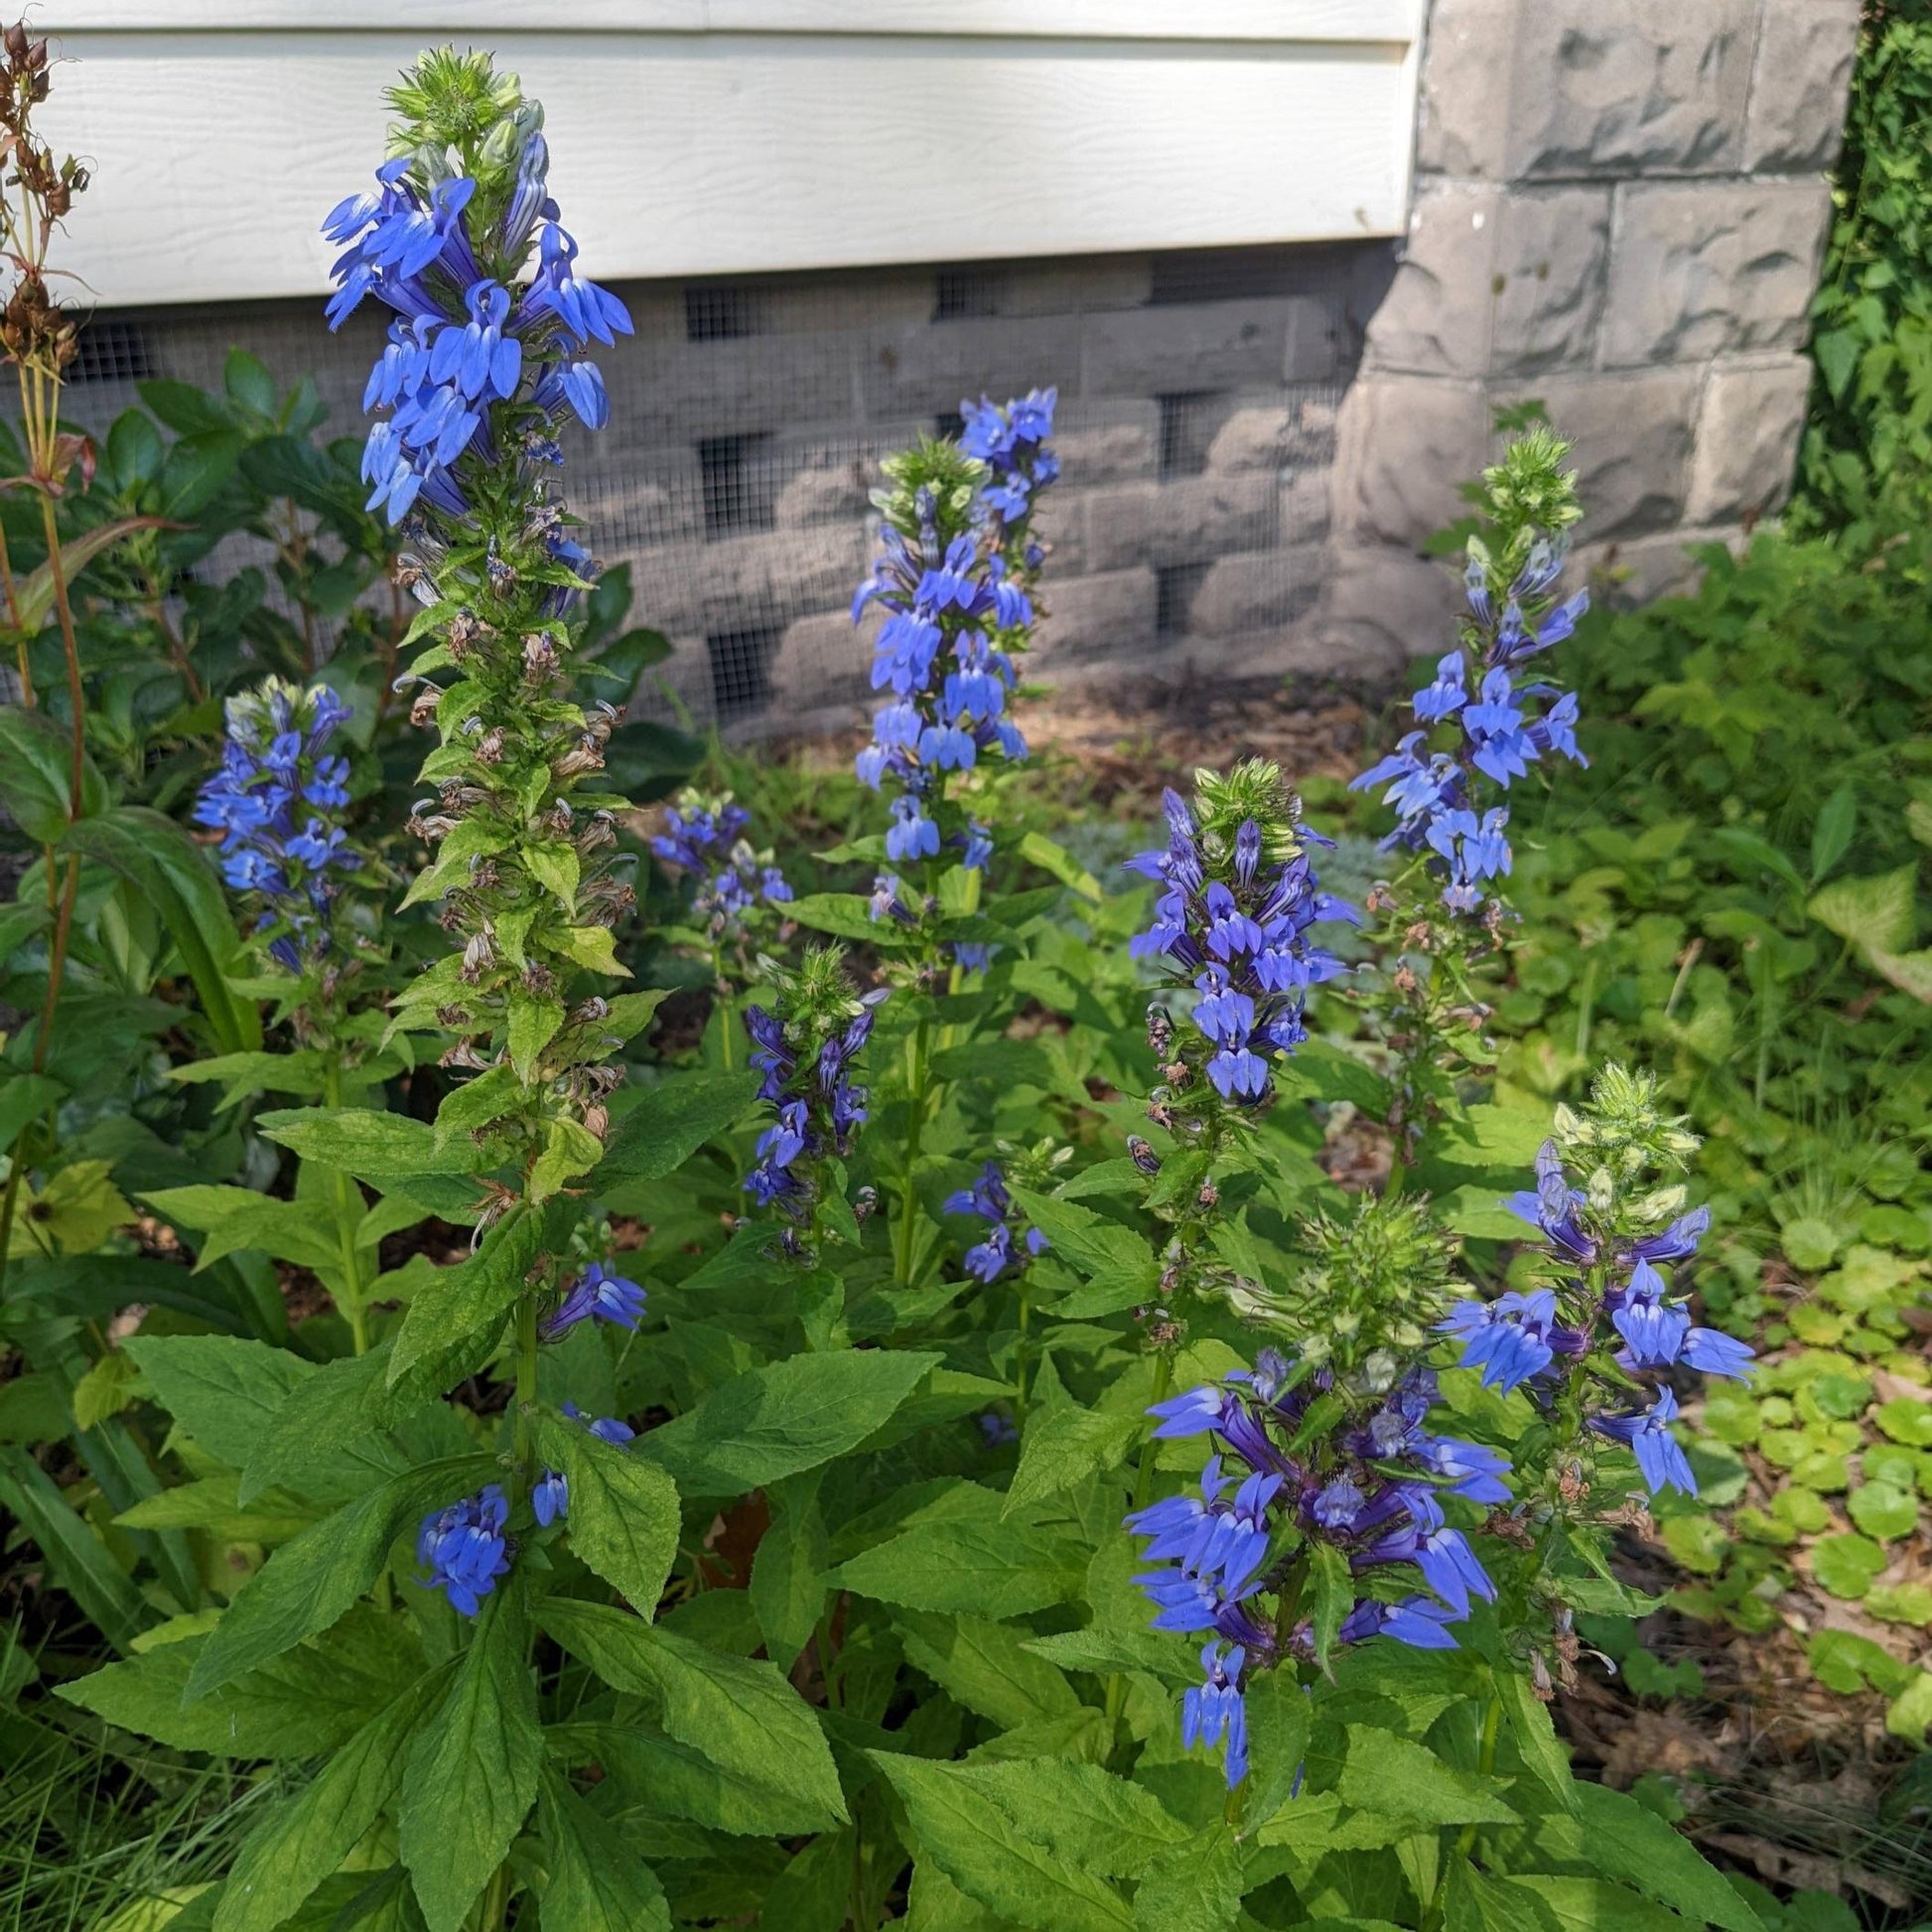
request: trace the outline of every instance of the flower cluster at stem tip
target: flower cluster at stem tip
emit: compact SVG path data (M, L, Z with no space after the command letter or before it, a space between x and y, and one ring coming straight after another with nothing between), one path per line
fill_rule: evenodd
M1304 1016L1308 990L1347 970L1336 957L1309 940L1309 929L1319 921L1359 918L1354 908L1320 891L1306 847L1333 843L1301 824L1299 802L1284 786L1276 764L1253 759L1225 774L1197 772L1193 806L1171 789L1164 796L1168 846L1138 855L1127 864L1162 886L1151 927L1131 942L1131 953L1163 968L1193 1031L1178 1043L1164 1006L1150 1012L1150 1035L1166 1079L1150 1110L1162 1125L1171 1125L1201 1072L1223 1101L1251 1108L1271 1092L1271 1064L1307 1038Z
M844 971L842 947L810 947L796 972L762 958L759 969L775 995L771 1008L752 1004L746 1011L745 1026L754 1047L750 1064L762 1075L759 1098L776 1108L776 1119L759 1136L755 1165L743 1184L758 1206L775 1209L785 1222L781 1244L786 1254L797 1258L807 1252L803 1231L826 1187L825 1164L848 1153L853 1133L867 1118L868 1089L853 1079L854 1066L871 1035L878 1006L889 996L885 988L856 996Z
M1484 887L1513 869L1506 805L1487 801L1552 754L1587 764L1577 741L1578 699L1525 667L1573 633L1589 601L1586 591L1559 602L1557 588L1569 551L1568 527L1579 518L1574 473L1562 469L1571 446L1540 428L1515 439L1483 481L1484 498L1495 526L1490 538L1469 537L1464 580L1466 612L1457 645L1439 660L1433 679L1411 701L1419 728L1403 737L1393 753L1351 780L1351 790L1387 784L1384 799L1399 819L1382 846L1424 853L1441 882L1442 902L1453 913L1474 914L1484 906ZM1446 749L1427 749L1433 730L1453 720L1456 740Z
M375 190L345 197L324 219L325 238L345 248L332 270L338 289L327 312L333 330L371 294L397 313L362 397L365 410L387 409L367 438L361 473L372 487L367 506L400 525L419 498L452 518L465 515L484 474L512 452L528 465L557 464L556 428L567 416L601 429L610 412L601 372L584 351L633 331L622 302L576 271L577 243L563 227L547 186L549 156L540 104L522 100L515 75L493 73L485 57L430 54L389 97L407 123L391 133L392 156L377 169ZM537 272L522 280L534 244Z
M966 1250L962 1261L967 1274L989 1287L1011 1270L1018 1271L1048 1248L1047 1238L1038 1228L1027 1225L1017 1241L1012 1199L999 1162L988 1161L972 1186L954 1191L944 1202L945 1213L976 1215L990 1225L987 1235Z
M339 876L361 869L363 861L337 820L349 801L347 761L326 749L349 710L326 684L308 689L271 677L255 690L229 698L225 707L226 730L220 768L201 787L194 815L198 823L219 829L223 879L229 888L263 902L255 928L274 961L295 973L330 953Z
M1030 530L1036 493L1059 473L1049 446L1056 392L1047 389L1001 406L963 401L961 442L930 439L886 461L890 487L874 495L884 518L881 552L852 602L855 623L875 602L886 615L875 643L872 686L891 695L875 717L873 742L856 759L857 776L872 789L895 788L885 856L897 867L938 859L943 847L957 850L969 871L982 869L993 852L990 833L945 799L948 773L973 770L989 752L1017 764L1028 757L1027 741L1007 713L1035 613L1033 586L1045 552ZM875 893L874 918L912 917L897 874L884 874Z
M707 937L715 943L743 940L752 933L759 908L788 904L795 897L769 850L757 851L743 835L750 824L750 814L726 793L712 797L686 786L664 813L664 830L651 839L651 849L661 861L699 882L692 911L704 922Z
M1682 1172L1699 1144L1680 1119L1661 1110L1656 1076L1610 1064L1596 1077L1589 1102L1580 1111L1559 1107L1554 1135L1537 1155L1536 1186L1505 1203L1543 1235L1542 1285L1489 1302L1459 1301L1439 1325L1464 1342L1460 1366L1479 1369L1484 1385L1506 1392L1518 1389L1577 1436L1578 1424L1631 1449L1648 1489L1697 1490L1689 1459L1671 1432L1678 1399L1669 1385L1657 1385L1648 1409L1628 1407L1647 1377L1680 1366L1708 1375L1747 1379L1754 1351L1726 1333L1697 1324L1665 1271L1681 1268L1695 1256L1711 1221L1708 1208L1686 1211L1685 1188L1668 1177Z

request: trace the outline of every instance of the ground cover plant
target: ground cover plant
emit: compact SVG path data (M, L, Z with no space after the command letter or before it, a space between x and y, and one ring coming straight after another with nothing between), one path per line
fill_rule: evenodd
M1051 569L1031 517L1055 476L1052 390L962 406L963 431L887 463L877 561L857 593L881 703L845 836L806 855L717 784L682 792L637 843L618 706L654 646L624 634L565 500L559 428L605 422L595 349L630 325L560 224L540 107L483 56L443 51L403 77L388 158L327 220L342 255L333 312L389 307L355 512L393 533L411 620L370 643L394 706L275 657L242 659L200 775L139 821L211 912L150 948L148 1079L207 1098L226 1164L133 1170L79 1144L31 1032L6 1047L24 1126L11 1171L28 1226L7 1290L6 1493L45 1575L0 1663L7 1748L32 1765L81 1757L177 1849L127 1863L121 1906L176 1928L608 1926L1223 1927L1779 1924L1777 1901L1710 1867L1653 1807L1573 1775L1549 1710L1590 1641L1651 1607L1611 1563L1616 1533L1699 1486L1679 1405L1748 1378L1752 1351L1693 1296L1709 1228L1696 1116L1631 1052L1555 1092L1510 1076L1494 1021L1526 976L1511 880L1555 867L1510 821L1532 781L1569 795L1594 721L1560 685L1587 600L1565 577L1577 503L1562 442L1533 429L1485 477L1457 639L1408 703L1414 730L1356 782L1380 842L1359 907L1324 887L1331 841L1268 759L1174 775L1152 846L1102 880L1028 800L1017 697ZM73 878L112 812L104 791L19 821ZM71 1874L89 1814L56 1778L33 1856ZM1369 1186L1331 1177L1334 1137L1365 1121L1395 1158ZM72 989L37 915L8 935L53 1013ZM402 802L379 774L411 731L430 746ZM180 725L129 780L188 751ZM84 680L65 722L86 756Z

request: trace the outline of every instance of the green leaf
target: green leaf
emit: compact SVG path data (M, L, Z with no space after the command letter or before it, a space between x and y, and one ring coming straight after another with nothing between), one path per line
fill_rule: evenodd
M590 1807L559 1775L546 1769L539 1790L538 1817L548 1874L540 1897L540 1932L671 1932L670 1911L655 1874L639 1858L632 1838Z
M1890 1541L1908 1537L1917 1527L1919 1512L1916 1498L1909 1492L1882 1481L1871 1481L1852 1491L1848 1499L1848 1511L1858 1528L1873 1538Z
M513 1576L483 1600L448 1696L411 1745L398 1817L400 1852L430 1932L457 1932L471 1905L501 1862L534 1802L543 1749L534 1676L528 1659L529 1630L522 1580Z
M1046 872L1096 905L1104 897L1097 879L1061 847L1037 832L1028 832L1022 839L1019 850L1023 859Z
M637 1449L668 1469L685 1496L730 1497L816 1466L850 1450L883 1426L941 1357L936 1354L867 1349L829 1351L795 1356L743 1373L720 1386L693 1409L640 1439Z
M726 1773L762 1788L783 1802L791 1832L814 1831L849 1820L832 1757L815 1716L773 1664L717 1653L618 1610L551 1596L538 1613L550 1634L615 1689L645 1695L660 1704L663 1727L670 1737L699 1751Z
M37 846L58 845L69 825L71 736L69 730L44 709L29 709L16 703L0 708L0 801L21 831ZM104 781L90 759L83 758L82 816L102 810L108 801Z
M222 1888L213 1921L213 1932L272 1932L298 1909L322 1880L341 1866L402 1785L411 1737L444 1692L454 1666L444 1664L401 1690L387 1709L352 1737L294 1800L276 1808L245 1842Z
M227 978L238 962L238 941L233 917L205 855L180 825L148 807L125 805L97 812L73 825L65 837L66 846L110 868L128 882L159 914L196 989L200 1005L217 1043L224 1052L253 1051L262 1046L261 1023L255 1006L231 993Z
M1083 1707L1060 1669L1024 1647L1033 1634L1018 1627L966 1614L945 1615L903 1611L894 1618L907 1662L930 1678L958 1704L1008 1729L1042 1719L1069 1716Z
M1855 1600L1863 1596L1889 1562L1882 1546L1863 1535L1846 1534L1821 1538L1812 1546L1809 1554L1812 1573L1821 1587L1834 1596Z
M1552 1932L1557 1922L1548 1908L1539 1900L1475 1869L1464 1857L1452 1857L1445 1876L1445 1905L1444 1932Z
M1356 1808L1414 1821L1419 1828L1468 1824L1509 1824L1521 1822L1484 1779L1450 1768L1426 1747L1379 1728L1353 1723L1346 1726L1347 1750L1336 1792L1343 1802Z
M1080 1581L1067 1546L1044 1531L1002 1517L1002 1498L976 1484L962 1483L892 1537L846 1562L829 1580L862 1595L907 1608L1003 1617L1024 1614L1076 1596Z
M1029 1419L1018 1465L1002 1513L1010 1516L1041 1500L1073 1488L1097 1472L1119 1468L1140 1436L1143 1424L1140 1414L1085 1409L1070 1403L1054 1408L1036 1408Z
M0 1508L27 1532L47 1562L53 1576L115 1649L126 1652L142 1630L158 1620L157 1614L90 1526L25 1448L0 1444Z
M333 1625L374 1582L397 1536L431 1510L478 1486L494 1469L494 1457L480 1454L446 1459L403 1473L341 1508L271 1555L265 1565L240 1588L195 1660L189 1687L190 1698L205 1697L255 1670L308 1637Z
M1811 846L1811 885L1815 887L1826 878L1851 846L1857 828L1859 795L1856 784L1848 779L1840 784L1828 797L1814 825Z
M1106 1289L1105 1307L1095 1307L1082 1302L1081 1312L1087 1315L1116 1311L1152 1299L1158 1286L1159 1264L1145 1236L1082 1205L1016 1186L1011 1191L1020 1211L1048 1237L1055 1257Z
M1859 948L1863 954L1899 954L1911 946L1915 928L1914 890L1916 867L1910 863L1886 875L1840 880L1814 894L1806 908L1810 916Z
M357 1442L391 1420L394 1406L386 1400L387 1344L365 1354L337 1358L297 1380L253 1436L237 1491L237 1502L246 1504L266 1489L285 1484L298 1487L320 1454Z
M1216 1822L1195 1835L1192 1840L1162 1855L1149 1868L1134 1898L1134 1921L1138 1932L1225 1932L1239 1916L1244 1879L1238 1840L1226 1823Z
M1580 1787L1571 1770L1568 1753L1556 1733L1548 1706L1537 1697L1527 1676L1506 1666L1495 1674L1494 1685L1510 1739L1530 1774L1563 1811L1576 1813Z
M300 1157L373 1182L404 1180L421 1175L467 1174L476 1171L478 1151L466 1141L441 1145L432 1126L400 1115L357 1109L294 1109L268 1112L258 1117L257 1125L267 1138L289 1148Z
M573 1551L648 1619L654 1610L677 1550L680 1517L677 1487L664 1471L623 1447L603 1442L580 1423L540 1410L536 1423L537 1449L547 1464L563 1472L568 1486L567 1528Z
M182 1702L193 1666L207 1639L197 1636L161 1644L57 1689L57 1695L115 1725L177 1748L243 1758L304 1758L331 1751L382 1712L424 1667L420 1647L396 1619L357 1607L330 1632L192 1704Z
M1565 1932L1682 1932L1683 1920L1620 1885L1604 1878L1511 1874L1501 1881L1505 1887L1523 1891L1553 1915Z
M1733 1886L1702 1858L1693 1846L1660 1817L1629 1796L1596 1783L1579 1782L1575 1787L1575 1809L1587 1859L1603 1876L1624 1881L1691 1919L1724 1928L1724 1932L1762 1932L1760 1921Z
M0 1154L10 1150L24 1128L66 1096L67 1088L60 1082L46 1076L27 1073L8 1078L0 1088Z
M1909 1397L1898 1397L1886 1402L1873 1412L1872 1420L1881 1433L1894 1442L1908 1447L1924 1449L1932 1448L1932 1405Z
M258 1341L231 1336L135 1336L123 1344L159 1402L200 1447L234 1469L244 1467L259 1446L263 1432L294 1389L317 1372L314 1366L289 1352Z
M797 923L813 930L852 940L872 942L893 936L891 923L875 921L871 916L869 899L863 896L842 894L805 895L785 906L786 915Z
M978 1761L952 1767L965 1784L994 1801L1017 1827L1061 1860L1108 1877L1139 1877L1159 1857L1190 1841L1189 1827L1172 1816L1153 1793L1094 1764L1061 1758L1039 1757L1010 1761Z
M782 1668L788 1669L811 1638L822 1610L826 1591L823 1574L828 1566L828 1538L818 1500L821 1472L811 1471L767 1485L766 1494L772 1518L756 1551L748 1592L768 1654Z
M1058 1857L1017 1827L1004 1809L975 1785L972 1769L875 1750L868 1754L889 1780L901 1801L918 1855L930 1859L961 1891L1014 1923L1042 1932L1131 1932L1136 1919L1116 1890L1081 1866Z
M640 1100L620 1119L598 1173L598 1187L606 1193L619 1184L652 1181L667 1177L706 1142L736 1126L756 1104L759 1076L748 1072L724 1073L675 1074L646 1089Z
M568 1203L539 1212L514 1210L486 1235L479 1251L465 1262L437 1270L411 1298L392 1347L386 1376L391 1387L434 1384L423 1393L441 1393L454 1358L487 1355L540 1254L559 1250L568 1236Z
M565 1009L562 999L555 995L534 995L523 988L520 983L512 983L506 994L508 1051L518 1078L526 1083L533 1078L536 1059L563 1026Z
M796 1798L772 1788L758 1770L742 1770L717 1763L703 1748L674 1740L638 1715L627 1715L623 1724L569 1723L546 1725L546 1742L554 1758L598 1767L615 1789L653 1816L679 1818L734 1835L761 1838L781 1837L820 1829L826 1818L822 1807L802 1806Z
M1315 1661L1325 1673L1329 1671L1329 1658L1342 1623L1355 1601L1353 1577L1345 1557L1326 1542L1314 1542L1309 1548L1308 1596Z
M1311 1729L1311 1700L1291 1671L1277 1670L1259 1674L1247 1688L1244 1699L1249 1727L1251 1771L1247 1802L1249 1816L1266 1821L1288 1801L1300 1780Z

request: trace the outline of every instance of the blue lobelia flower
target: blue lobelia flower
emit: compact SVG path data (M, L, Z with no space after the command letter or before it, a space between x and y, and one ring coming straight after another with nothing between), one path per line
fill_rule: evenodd
M543 1321L542 1332L545 1339L555 1341L586 1319L635 1329L644 1311L647 1294L638 1284L610 1270L604 1263L592 1263L564 1296L556 1310Z
M199 791L194 819L222 833L219 848L224 880L230 889L260 900L254 931L274 961L293 973L324 961L336 947L332 924L343 878L361 869L364 862L334 817L348 801L346 760L327 749L349 712L325 684L305 689L273 677L254 690L228 699L222 764Z
M756 850L745 836L751 816L726 793L711 797L687 786L664 814L664 830L650 840L652 851L662 861L699 882L692 907L715 946L753 938L764 921L759 914L791 901L795 895L768 850Z
M954 1191L944 1202L945 1213L972 1214L991 1224L987 1236L966 1250L962 1264L969 1275L989 1286L1012 1269L1023 1269L1048 1247L1047 1238L1035 1227L1027 1227L1016 1244L1013 1205L999 1163L987 1161L981 1174L971 1187Z
M510 1568L506 1530L509 1509L502 1487L492 1483L474 1495L426 1517L418 1534L417 1560L428 1573L427 1587L443 1589L453 1607L465 1616L476 1616L483 1600Z
M1622 1442L1632 1449L1647 1485L1654 1494L1669 1486L1694 1495L1698 1486L1685 1453L1668 1427L1677 1415L1677 1398L1667 1386L1658 1389L1651 1409L1634 1415L1593 1417L1590 1426L1605 1436Z
M392 159L377 169L375 192L345 198L325 218L323 233L343 249L333 268L337 291L326 312L334 330L369 295L395 312L389 335L364 391L364 409L389 411L369 432L361 464L370 508L396 526L425 509L450 519L464 516L481 470L507 460L541 465L557 462L556 428L569 415L595 430L609 418L602 373L583 351L633 330L622 301L577 272L578 243L560 224L546 187L549 156L537 109L519 105L505 127L520 132L513 191L493 219L484 210L498 204L469 175L438 174L444 158L427 149Z
M1265 1348L1252 1368L1179 1394L1152 1408L1160 1440L1211 1434L1219 1444L1202 1470L1196 1492L1168 1497L1128 1516L1125 1527L1147 1540L1148 1570L1135 1580L1154 1606L1153 1628L1209 1635L1201 1656L1203 1681L1183 1706L1183 1741L1226 1742L1226 1776L1231 1787L1246 1774L1245 1730L1239 1682L1243 1670L1315 1657L1311 1621L1266 1607L1263 1599L1284 1589L1291 1561L1271 1554L1320 1542L1339 1554L1362 1592L1341 1623L1340 1641L1386 1635L1421 1648L1455 1647L1449 1627L1496 1590L1464 1533L1447 1520L1442 1498L1452 1495L1481 1504L1508 1500L1505 1459L1493 1451L1429 1433L1426 1422L1438 1394L1431 1370L1413 1363L1367 1403L1324 1365L1292 1362Z

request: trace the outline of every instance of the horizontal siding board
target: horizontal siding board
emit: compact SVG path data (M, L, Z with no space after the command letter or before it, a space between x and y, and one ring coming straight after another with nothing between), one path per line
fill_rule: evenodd
M1365 42L1409 41L1419 34L1423 0L540 0L545 32L769 32L1181 39ZM324 31L366 28L461 36L528 29L533 0L51 0L35 23L41 31Z
M557 195L593 273L609 278L694 275L1388 235L1404 226L1414 67L1403 46L643 34L559 36L502 34L493 45L545 104ZM330 253L315 224L335 200L365 185L381 149L383 87L417 51L413 34L77 34L45 120L49 137L91 159L94 182L72 217L63 258L105 306L314 294L327 286Z

